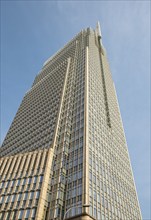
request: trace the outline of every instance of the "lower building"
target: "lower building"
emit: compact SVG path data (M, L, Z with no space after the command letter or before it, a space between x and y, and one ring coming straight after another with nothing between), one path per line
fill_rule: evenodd
M1 179L0 190L1 194L0 203L0 220L21 219L37 219L41 220L46 218L48 207L50 200L50 181L51 175L50 170L49 163L52 159L51 149L43 149L45 150L34 151L27 153L21 153L14 156L4 157L6 158L1 159Z

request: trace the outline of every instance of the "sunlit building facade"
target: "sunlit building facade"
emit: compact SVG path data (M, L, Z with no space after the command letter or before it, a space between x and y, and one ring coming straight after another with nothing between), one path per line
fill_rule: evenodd
M102 44L102 40L99 22L95 30L88 28L83 30L77 35L66 45L53 56L45 62L41 71L36 77L30 90L26 93L3 143L0 149L0 219L9 220L23 219L38 220L60 220L64 219L83 220L107 220L112 219L127 220L131 219L136 220L142 219L129 157L115 89L106 55L106 52Z

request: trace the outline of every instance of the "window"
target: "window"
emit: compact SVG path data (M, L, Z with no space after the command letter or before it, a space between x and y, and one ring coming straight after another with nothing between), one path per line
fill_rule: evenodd
M82 178L80 179L78 179L78 185L82 184Z
M13 194L12 197L11 202L14 202L15 200L16 194Z
M79 185L77 194L80 195L82 194L82 186L80 186Z
M40 182L44 181L43 180L43 175L41 175L39 181Z
M81 214L82 212L82 208L80 206L78 209L78 214Z
M95 190L94 193L94 200L97 200L97 195Z
M10 195L6 196L5 204L6 203L8 203L10 199Z
M58 193L58 198L63 200L64 193L63 195L63 193L60 189Z
M4 196L1 196L0 199L0 204L2 204L4 200Z
M0 219L3 219L5 212L1 212L0 215Z
M9 219L16 219L16 211L12 211L11 214L11 218Z
M29 193L24 193L24 195L23 200L27 200L28 194Z
M18 196L17 201L20 201L22 196L22 193L19 193Z
M99 170L99 166L100 165L96 164L96 169L97 173Z
M6 188L8 188L10 181L7 181L6 184Z
M0 189L2 189L4 185L4 183L3 181L0 185Z
M89 196L92 197L93 195L92 188L90 186L89 191Z
M25 210L20 210L19 212L18 219L22 219L23 215L23 211Z
M104 198L102 196L102 206L106 205L104 203Z
M92 167L92 158L89 158L89 163Z
M25 185L26 179L24 178L21 185Z
M89 208L89 214L92 215L92 204Z
M18 179L16 186L19 186L20 184L20 179Z
M5 220L6 218L6 220L10 220L10 216L11 212L9 211L10 212L6 212Z
M13 187L15 182L14 181L13 179L11 182L11 185L9 186Z
M93 173L93 181L96 185L96 177Z
M55 210L55 218L59 216L59 211L60 213L59 208L58 206Z
M100 183L99 178L97 178L96 183L98 187L100 187Z
M100 204L101 201L100 200L100 194L98 192L97 196L97 200Z
M76 202L76 197L74 197L73 199L72 197L72 201L71 204L77 203Z
M28 183L26 184L31 184L32 178L30 176L28 179Z
M97 211L96 207L94 207L94 211L93 216L96 218Z
M33 208L31 212L31 218L34 218L36 215L36 208Z
M97 218L100 219L101 219L101 215L100 211L98 211L98 214Z
M28 219L29 218L30 210L31 209L27 209L25 213L25 219Z
M34 191L31 191L29 195L29 200L32 200L34 195Z
M78 178L79 180L82 176L82 171L79 171L78 174Z
M72 197L75 197L76 195L76 188L72 189Z
M35 198L38 199L40 194L40 191L36 191L36 193Z
M33 182L34 183L38 182L37 181L37 176L35 176Z
M91 182L92 180L92 174L93 173L89 172L89 178Z
M102 220L105 220L105 217L103 213L102 216Z
M82 195L79 195L78 198L77 202L78 200L78 202L81 201L82 201Z

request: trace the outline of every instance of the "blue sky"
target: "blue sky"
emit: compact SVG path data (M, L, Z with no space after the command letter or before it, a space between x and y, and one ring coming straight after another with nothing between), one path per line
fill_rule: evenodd
M1 142L2 142L15 115L25 93L30 87L36 75L40 70L45 60L52 55L72 38L76 34L82 29L89 26L94 27L99 19L101 24L103 39L103 43L106 49L114 82L116 87L121 112L129 150L134 176L143 217L144 220L151 219L150 214L150 116L150 27L150 1L69 1L1 1Z

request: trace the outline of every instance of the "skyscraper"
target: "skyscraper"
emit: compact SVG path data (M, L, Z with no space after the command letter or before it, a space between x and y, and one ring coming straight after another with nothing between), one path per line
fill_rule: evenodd
M66 45L53 56L45 62L41 71L36 77L30 90L26 93L3 143L0 149L0 174L1 178L0 189L1 194L0 201L0 219L8 220L13 219L60 220L64 219L83 220L89 220L93 219L104 220L110 219L133 220L138 220L142 219L134 181L129 157L114 84L111 75L105 49L102 43L102 39L99 22L95 30L88 28L83 30L77 35Z

